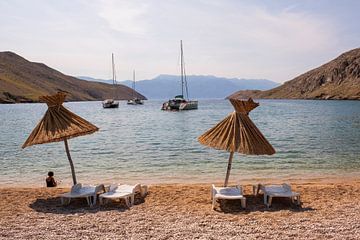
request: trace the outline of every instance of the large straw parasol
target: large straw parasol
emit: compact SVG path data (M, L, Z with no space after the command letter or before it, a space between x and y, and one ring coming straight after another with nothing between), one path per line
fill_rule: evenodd
M216 149L229 151L230 153L224 186L227 186L231 168L234 151L244 154L255 155L271 155L275 153L275 150L251 120L248 115L250 111L259 106L259 104L254 102L250 97L248 101L232 99L229 99L231 103L234 107L235 111L229 115L214 127L210 129L198 138L198 141L202 144Z
M62 105L65 99L66 95L64 92L60 92L51 96L42 96L38 99L45 102L49 107L44 116L34 129L28 138L23 145L22 148L37 144L64 141L66 153L70 164L74 186L77 183L76 178L74 166L71 157L68 145L67 139L79 136L93 133L99 129L94 125L68 110Z

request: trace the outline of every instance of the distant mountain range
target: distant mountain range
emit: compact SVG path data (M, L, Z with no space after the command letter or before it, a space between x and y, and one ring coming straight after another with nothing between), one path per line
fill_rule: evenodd
M53 94L59 91L64 91L68 92L68 96L66 100L70 101L95 100L101 100L115 96L119 100L131 99L133 95L133 90L127 86L121 85L116 86L115 92L114 94L114 89L111 85L102 83L85 81L74 77L65 75L58 71L49 67L42 63L31 62L12 52L0 52L0 103L31 102L37 102L39 97L40 96ZM142 99L146 98L135 91L134 95Z
M270 89L279 85L278 83L264 79L248 79L226 78L211 76L191 75L187 77L189 93L189 98L224 98L235 91L242 89L256 89L265 90ZM167 99L175 96L181 94L181 84L179 76L163 74L149 80L140 80L136 81L136 90L150 99ZM94 81L106 83L112 83L112 80L95 79L90 77L79 76L78 78L90 81ZM133 82L129 80L128 80L118 82L131 88Z
M246 98L250 97L255 98L266 98L277 99L281 98L292 99L337 99L360 100L360 48L357 48L344 53L335 59L319 67L305 73L287 82L280 86L270 90L264 91L238 91L228 97L229 98Z

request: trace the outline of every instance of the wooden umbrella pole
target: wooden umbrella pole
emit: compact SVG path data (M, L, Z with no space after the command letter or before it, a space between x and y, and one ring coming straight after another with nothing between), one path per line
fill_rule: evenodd
M67 155L70 165L72 174L73 182L74 185L78 184L77 183L76 178L75 171L72 159L70 153L67 140L66 137L64 140L65 148Z
M230 152L230 156L229 157L227 171L225 180L224 187L227 187L230 174L232 164L232 160L233 158L234 152Z

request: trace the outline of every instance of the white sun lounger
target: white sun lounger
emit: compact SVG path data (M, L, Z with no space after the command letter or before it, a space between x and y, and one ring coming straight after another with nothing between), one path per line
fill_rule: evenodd
M123 184L125 185L111 185L109 191L105 193L104 193L99 196L100 204L104 204L104 200L111 200L124 199L127 207L131 207L134 203L135 195L140 193L141 197L145 197L147 193L147 186L142 186L139 184L131 185L127 185Z
M268 184L270 185L263 184L253 185L254 194L257 195L260 191L263 192L264 196L264 204L268 207L270 207L272 203L272 199L275 197L290 198L292 202L292 203L296 203L297 205L301 205L300 198L300 193L294 192L291 190L291 186L287 184Z
M103 183L97 186L84 186L83 187L81 183L77 184L72 187L70 192L66 193L60 195L61 201L62 204L65 205L69 204L72 198L86 198L87 202L90 207L92 207L96 205L97 195L105 191Z
M217 198L218 199L236 200L237 199L241 201L241 206L242 208L246 208L246 199L243 195L243 191L241 186L238 185L234 187L215 187L214 183L212 186L211 194L212 202L212 209L214 209Z

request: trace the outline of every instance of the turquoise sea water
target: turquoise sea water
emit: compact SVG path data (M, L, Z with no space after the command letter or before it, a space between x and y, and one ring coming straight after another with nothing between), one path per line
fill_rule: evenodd
M74 102L64 104L67 108L98 126L101 130L93 134L72 139L69 143L79 182L86 183L138 182L153 183L210 182L223 182L227 165L228 153L216 150L200 145L197 141L198 136L227 116L233 109L227 100L199 100L199 110L179 112L165 112L160 110L162 101L149 100L142 106L129 106L123 101L118 109L103 109L100 102ZM250 156L235 154L230 181L244 181L253 179L280 179L335 178L359 176L360 172L360 101L318 101L296 100L260 100L260 106L249 114L251 118L278 152L272 156ZM69 185L71 181L70 169L62 142L34 146L24 149L20 147L46 111L46 104L18 104L14 105L0 105L0 184L43 186L47 171L53 170L57 179L61 180L63 185Z

